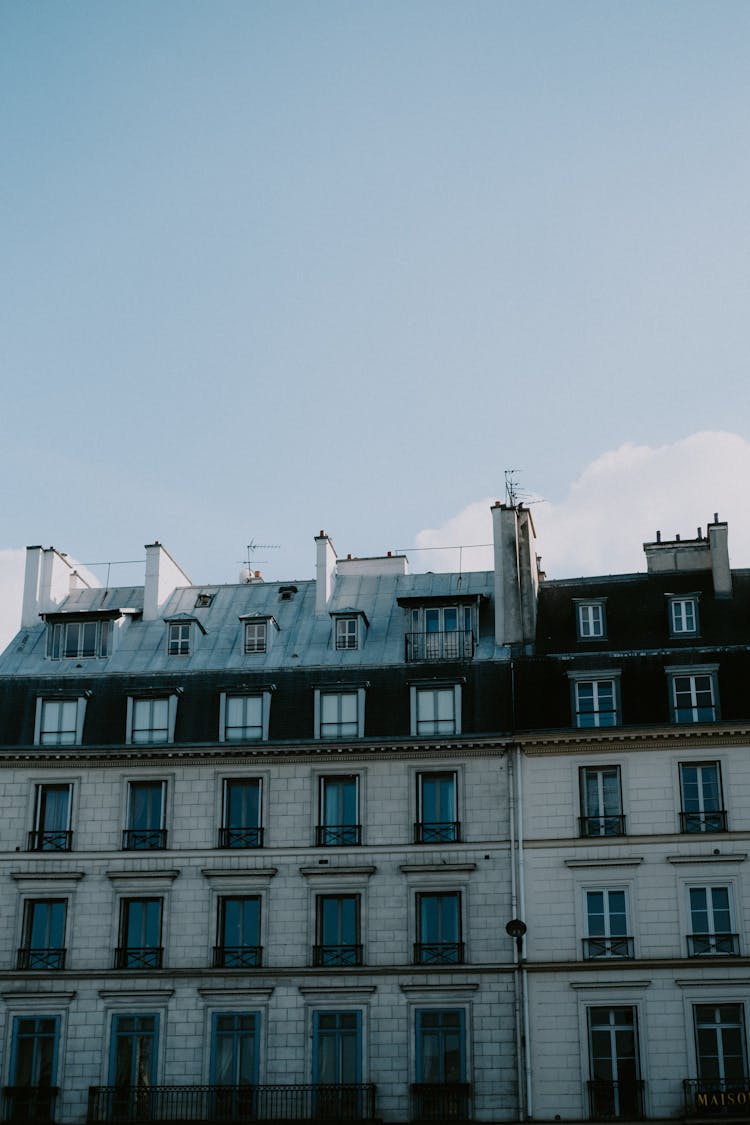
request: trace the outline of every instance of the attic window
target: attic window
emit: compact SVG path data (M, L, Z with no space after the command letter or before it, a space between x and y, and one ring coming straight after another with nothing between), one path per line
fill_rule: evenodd
M294 585L288 585L279 587L279 601L292 601L297 592L298 588Z
M195 608L205 608L210 607L214 598L214 593L199 593L196 599Z

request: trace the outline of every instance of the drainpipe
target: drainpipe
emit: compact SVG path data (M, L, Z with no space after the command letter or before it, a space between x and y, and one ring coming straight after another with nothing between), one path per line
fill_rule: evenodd
M526 1120L533 1118L531 1053L528 986L528 979L526 965L526 933L521 940L522 955L521 968L521 986L523 1010L523 1029L524 1057L526 1080ZM523 837L523 782L521 748L519 744L515 747L516 763L518 838L518 865L519 909L521 917L525 919L525 887Z
M522 1120L524 1099L523 1063L523 1036L521 1010L521 991L519 951L517 941L513 940L514 969L513 973L514 995L514 1019L517 1095L517 1120ZM515 775L512 751L507 757L509 777L509 813L510 835L511 885L511 907L510 915L513 920L518 917L517 904L516 852L515 831L516 806L515 801Z

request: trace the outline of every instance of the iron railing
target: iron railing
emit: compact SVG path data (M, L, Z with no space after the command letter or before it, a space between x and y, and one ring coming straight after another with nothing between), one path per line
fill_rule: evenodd
M71 851L73 831L65 830L36 830L28 833L27 851Z
M464 962L464 942L422 942L414 944L414 964L427 965L460 964Z
M714 833L727 831L727 813L724 809L707 812L680 812L681 829L682 833Z
M218 847L223 849L240 848L258 848L263 846L263 827L256 826L254 827L227 827L219 829Z
M411 1120L416 1121L467 1121L471 1115L471 1087L469 1083L445 1082L447 1083L417 1083L411 1085Z
M213 1085L89 1087L87 1120L90 1125L113 1122L210 1122L214 1125L240 1121L293 1121L316 1120L343 1121L372 1121L375 1116L375 1084L321 1084L265 1085Z
M317 967L338 967L363 965L363 946L359 944L333 945L326 944L313 945L313 964Z
M410 632L405 634L405 661L411 663L420 662L472 659L474 653L474 637L471 631L456 630L439 632Z
M590 937L582 939L584 959L632 959L634 955L634 939L630 936L602 936L598 937Z
M579 818L579 825L580 837L621 836L626 834L626 823L625 816L620 814L601 816L585 816Z
M167 845L167 829L123 829L122 850L164 850Z
M17 958L17 970L61 970L65 968L66 948L42 948L26 946L18 949Z
M641 1120L644 1116L644 1082L640 1080L607 1081L598 1079L587 1082L589 1116L590 1120Z
M439 844L460 842L460 822L456 821L434 822L423 822L414 823L414 838L416 843L423 844Z
M158 969L162 967L163 957L163 947L155 947L119 947L115 949L115 969Z
M316 827L316 846L359 846L361 842L361 825L357 824L350 825L320 825Z
M262 946L216 946L213 952L213 964L215 968L249 968L261 966L262 961Z
M684 1097L684 1111L686 1116L710 1116L725 1117L740 1116L747 1118L750 1108L750 1077L739 1081L687 1079L683 1081Z
M710 934L691 934L687 935L688 956L692 957L709 956L719 956L723 955L734 956L739 955L739 935L734 933L714 933Z
M2 1089L2 1119L6 1122L17 1122L26 1125L49 1125L54 1122L57 1096L60 1088L49 1086L9 1086Z

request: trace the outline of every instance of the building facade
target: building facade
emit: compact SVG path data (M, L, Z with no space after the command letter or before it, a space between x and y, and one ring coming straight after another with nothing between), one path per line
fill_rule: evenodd
M494 568L469 574L410 574L404 556L339 559L327 534L317 536L314 580L268 583L248 572L236 586L194 586L158 542L147 547L143 586L88 588L65 554L29 547L21 630L0 659L0 1059L5 1119L22 1121L463 1120L578 1120L750 1116L746 1031L750 1002L748 844L750 840L749 573L729 570L726 525L716 519L694 540L647 543L644 574L548 582L538 570L532 518L524 507L493 506Z

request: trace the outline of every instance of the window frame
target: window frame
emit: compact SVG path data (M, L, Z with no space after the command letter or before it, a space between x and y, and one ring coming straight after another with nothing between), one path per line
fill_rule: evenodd
M358 1110L365 1104L359 1099L367 1093L350 1087L362 1085L364 1040L363 1033L363 1013L361 1009L352 1007L336 1008L316 1008L311 1011L312 1036L311 1079L316 1086L322 1086L325 1091L323 1103L320 1107L321 1115L329 1118L333 1115L337 1120L355 1116L359 1119L363 1116ZM335 1079L322 1077L320 1064L323 1038L329 1038L335 1041ZM354 1078L346 1076L342 1050L344 1041L349 1038L354 1041ZM344 1018L353 1020L353 1027L338 1026L327 1028L320 1027L321 1020L333 1018L340 1024ZM336 1086L343 1087L337 1091Z
M176 656L191 656L193 647L193 621L180 620L167 622L167 655L171 657Z
M637 1120L643 1117L643 1071L641 1054L639 1006L635 1004L624 1002L618 1003L586 1005L586 1023L589 1076L588 1088L590 1101L591 1119ZM605 1078L595 1074L597 1058L602 1057L594 1054L593 1030L601 1030L607 1027L610 1050L608 1061L609 1076ZM632 1056L634 1076L620 1077L620 1054L618 1048L622 1038L617 1032L626 1026L631 1029L633 1050ZM617 1023L617 1012L629 1012L632 1018L628 1025ZM634 1107L623 1105L622 1093L627 1094L629 1086L634 1100ZM592 1018L594 1013L608 1013L608 1020L594 1025ZM616 1072L616 1077L612 1077L613 1068ZM623 1062L629 1061L624 1057Z
M209 1081L212 1086L223 1086L216 1097L223 1117L225 1109L226 1116L243 1120L251 1115L256 1094L254 1088L258 1081L260 1071L261 1013L256 1010L234 1010L230 1011L212 1011L210 1019L210 1048ZM218 1070L218 1057L219 1021L228 1019L239 1021L252 1021L252 1028L240 1028L236 1026L227 1030L232 1036L232 1082L228 1084L220 1081ZM243 1075L241 1063L245 1053L238 1049L238 1044L246 1035L253 1041L251 1076Z
M116 951L115 968L131 971L159 969L163 967L164 947L165 899L163 895L134 895L126 894L119 899L118 937L118 946ZM143 907L153 903L158 903L158 944L134 945L130 943L130 933L131 923L129 911L136 903ZM149 926L148 919L144 917L142 928ZM133 950L134 962L129 957Z
M160 693L148 694L135 694L127 696L126 721L126 744L131 745L166 745L174 743L174 738L179 692L172 691L165 694ZM167 727L144 726L135 728L135 724L140 706L149 703L153 715L153 705L159 703L167 703ZM165 732L166 738L134 738L135 734L143 731L149 731L153 734Z
M362 842L361 788L361 777L359 773L342 773L326 772L318 775L317 784L317 801L318 809L316 831L316 845L325 847L338 846L359 846ZM340 812L337 822L329 822L328 813L329 806L328 795L328 787L341 787L345 783L354 783L354 820L343 820ZM342 802L340 796L336 803L340 811Z
M410 684L410 694L411 738L434 738L459 736L462 732L462 686L460 682L452 681L448 682L424 682ZM437 695L452 695L452 730L428 730L420 729L430 722L435 726L442 722L447 723L449 719L442 719L437 715L431 719L420 719L420 698L431 694L437 702Z
M33 828L30 833L28 843L28 851L70 851L72 846L72 810L74 787L72 782L50 782L34 782L33 799ZM48 793L53 792L67 792L65 828L45 828ZM44 846L44 836L53 837L48 843L52 846Z
M673 723L687 725L716 722L720 719L718 676L719 664L707 664L705 665L668 666L664 668L668 679L670 718ZM688 705L678 706L678 683L681 679L690 681L689 691L690 697ZM699 694L707 690L705 686L699 687L697 683L699 679L707 680L710 687L711 707L698 703ZM711 711L710 716L700 714L700 711ZM681 688L680 694L685 695L685 688Z
M735 956L740 954L741 935L737 930L737 921L734 900L734 884L729 881L715 881L691 881L686 887L686 907L688 924L687 941L687 957L696 958L723 956ZM693 896L694 892L704 892L706 901L705 910L707 930L696 929L696 915L702 911L693 907ZM717 917L723 908L726 912L730 929L718 929L716 925ZM714 903L715 893L720 891L726 893L726 907Z
M423 965L457 965L465 963L464 922L464 896L461 890L452 888L447 889L431 888L416 891L414 901L416 939L414 949L414 964ZM431 929L425 916L425 908L429 901L435 901L437 908L437 923L434 937L425 931ZM446 927L455 932L455 939L450 941L442 940L443 932ZM451 903L452 918L443 918L447 903Z
M361 648L361 630L359 614L342 614L334 615L334 649L339 652L356 651Z
M316 939L313 951L313 964L317 967L336 967L359 966L364 964L362 936L362 895L355 891L344 891L337 893L325 891L315 895L315 935ZM352 903L354 911L354 942L329 941L331 936L341 937L346 927L345 908L346 903ZM324 905L329 902L338 903L337 916L335 920L337 933L333 935L327 934L327 913Z
M87 698L86 694L76 695L60 694L50 695L38 695L36 701L34 727L34 745L39 747L58 746L80 746L83 741L83 732L85 720ZM75 705L75 720L74 725L55 730L45 731L44 727L46 710L55 706L63 707L67 705ZM46 739L46 734L58 736ZM59 737L71 734L73 737Z
M608 636L608 630L606 598L582 598L573 600L575 608L576 635L577 641L588 642L606 640Z
M166 848L167 842L166 818L167 812L167 779L135 777L127 779L125 818L126 826L123 831L123 850L136 851L162 850ZM134 823L135 815L135 798L138 790L158 790L159 792L159 825L138 826ZM138 833L142 838L141 842L138 841Z
M244 742L265 742L269 740L271 690L246 691L229 689L220 693L219 700L219 742L233 745ZM261 718L260 724L230 727L228 723L228 714L233 700L242 700L246 706L248 700L260 700ZM231 738L227 737L227 732L231 729L242 730L246 733ZM257 735L247 734L247 730L260 731Z
M583 959L589 961L632 960L635 956L635 941L633 933L630 900L630 888L626 885L608 885L587 886L583 888L583 916L585 935L583 942ZM613 919L620 916L624 919L624 933L613 933ZM603 933L599 934L592 933L592 921L599 913L601 917ZM602 895L602 912L592 910L591 898L596 895ZM616 895L622 895L622 910L613 909L612 898Z
M38 1090L54 1089L56 1086L61 1029L61 1015L32 1011L24 1013L13 1013L10 1040L9 1077L13 1089L23 1088ZM49 1083L39 1083L38 1078L27 1086L18 1080L19 1042L21 1025L26 1021L38 1025L44 1021L50 1021L54 1025L51 1033L52 1041L52 1051L49 1065L50 1075ZM38 1071L38 1060L35 1046L34 1051L33 1070ZM42 1037L37 1034L33 1038L37 1041Z
M575 670L567 673L571 690L571 707L574 728L583 730L615 727L621 725L621 693L620 689L621 671L617 669L604 669L600 670ZM592 684L592 710L583 710L581 706L580 689L582 684ZM607 708L600 706L600 685L611 683L611 706ZM589 723L582 722L582 716L591 716L593 721ZM601 721L605 716L611 716L611 721Z
M693 835L710 834L727 831L727 812L723 790L722 764L721 760L678 761L679 801L680 832ZM697 809L687 808L685 785L687 770L696 770ZM713 768L716 774L714 787L717 795L717 808L706 808L707 795L711 789L711 784L703 780L703 772Z
M259 848L263 846L264 838L264 813L265 809L264 790L264 777L259 775L251 776L231 776L222 778L221 809L221 827L219 839L219 847L229 849ZM231 823L231 786L256 790L257 815L255 824L236 825ZM233 838L232 833L240 834Z
M416 843L441 844L461 842L462 821L460 811L459 768L447 769L415 770L416 792L415 825L414 838ZM452 800L454 815L454 820L425 820L425 783L438 785L442 779L452 779ZM442 798L438 797L438 805L442 805Z
M413 663L447 661L461 661L473 658L477 640L477 607L475 603L460 602L436 605L427 603L407 609L406 662ZM455 614L455 626L447 627L447 614Z
M142 1084L135 1083L123 1087L126 1107L130 1109L129 1102L134 1090L149 1089L155 1082L159 1072L160 1060L159 1056L160 1048L161 1012L147 1012L117 1011L111 1013L108 1060L108 1077L112 1086L118 1086L117 1064L118 1044L127 1035L118 1031L119 1022L130 1019L135 1021L152 1020L154 1025L150 1031L139 1027L134 1028L132 1034L147 1035L151 1043L148 1080Z
M433 1005L419 1005L414 1010L415 1055L415 1081L418 1086L448 1086L455 1083L466 1084L469 1071L467 1028L467 1013L464 1006ZM439 1058L439 1077L435 1080L425 1075L425 1063L430 1054L424 1050L425 1031L456 1032L458 1039L458 1078L445 1078L446 1050L444 1044L439 1053L432 1051L432 1058ZM424 1016L448 1016L458 1016L456 1028L444 1027L424 1028ZM448 1036L440 1034L441 1043Z
M263 958L263 949L261 940L263 903L261 894L239 894L230 892L217 895L216 934L216 944L214 952L214 968L256 968L261 966ZM242 904L243 913L239 928L244 938L245 931L244 906L251 902L255 908L254 936L255 940L252 944L244 941L240 944L228 946L227 941L227 920L226 916L228 904ZM235 951L232 957L227 958L227 950Z
M29 971L54 971L63 970L66 966L66 938L68 930L69 898L62 896L39 896L33 895L24 898L22 906L21 931L21 938L18 949L18 959L17 968ZM48 940L45 945L34 944L34 931L36 927L35 913L37 907L46 909L48 916L44 928L48 935L53 926L53 914L56 907L62 907L62 919L59 929L59 940L56 944Z
M47 620L46 655L47 659L58 660L73 659L77 660L92 659L106 659L112 654L113 620L108 617L102 618L71 615L69 620ZM70 646L68 632L74 627L79 630L79 636L74 651L69 651ZM94 626L94 646L85 644L85 626Z
M699 595L695 593L690 594L668 595L668 609L669 631L670 638L678 639L685 638L692 638L700 636ZM692 626L687 622L692 614Z
M333 685L316 687L314 691L314 739L328 742L341 741L364 738L365 729L365 701L366 687L359 685ZM340 720L335 724L323 719L323 713L325 709L324 698L340 697L337 710L341 713L341 701L344 696L354 696L356 703L356 733L341 733L341 727L355 725L351 720ZM324 728L335 726L339 728L338 732L323 733Z
M723 1040L716 1036L717 1048L716 1058L719 1062L719 1077L710 1077L704 1073L704 1056L701 1050L701 1039L698 1028L737 1028L739 1032L740 1059L743 1073L739 1082L745 1087L750 1077L746 1022L746 1004L732 999L708 1004L704 1003L692 1003L693 1027L696 1072L699 1092L702 1085L709 1091L725 1089L737 1085L737 1079L727 1078L725 1065L726 1057ZM699 1009L705 1012L711 1009L716 1013L723 1009L734 1009L738 1018L734 1023L723 1022L721 1018L710 1023L699 1024Z
M622 780L622 769L619 763L597 765L579 765L578 770L578 780L580 811L580 836L588 838L601 838L622 836L626 835L626 818L624 812ZM618 812L608 812L606 806L607 791L605 787L605 774L616 773L618 801ZM596 778L596 787L599 812L590 811L587 781L589 777ZM599 822L601 831L591 831L595 826L593 822Z

